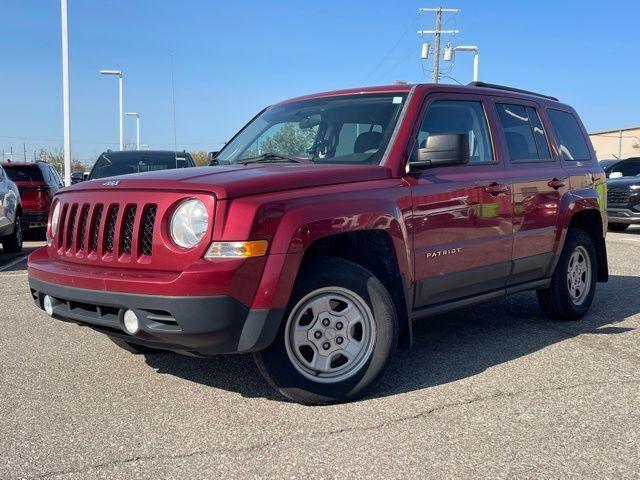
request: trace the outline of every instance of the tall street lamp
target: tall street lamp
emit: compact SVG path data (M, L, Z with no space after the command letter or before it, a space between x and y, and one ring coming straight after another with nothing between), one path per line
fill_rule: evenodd
M140 113L134 112L128 112L124 115L131 116L135 116L136 118L136 150L140 150Z
M105 75L117 75L119 82L119 146L120 150L124 150L123 122L123 74L121 70L100 70L100 74Z
M69 75L68 48L68 29L67 0L61 0L62 47L62 72L63 94L63 145L64 167L64 181L66 186L71 185L71 155L70 150L71 146L70 133L70 98Z

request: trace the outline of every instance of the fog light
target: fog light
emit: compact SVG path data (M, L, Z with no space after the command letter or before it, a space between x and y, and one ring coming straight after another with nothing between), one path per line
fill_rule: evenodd
M131 310L126 310L123 317L123 321L125 329L128 333L132 335L136 334L139 330L139 321L137 315Z
M43 306L45 311L49 316L53 316L53 302L50 296L49 295L45 295L43 301Z

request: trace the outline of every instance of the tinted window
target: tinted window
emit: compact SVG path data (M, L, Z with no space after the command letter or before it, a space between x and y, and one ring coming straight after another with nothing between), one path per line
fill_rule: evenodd
M177 156L171 152L108 152L100 156L96 162L90 175L90 179L94 179L136 173L140 173L170 169L192 167L191 163L184 157Z
M549 159L550 156L545 134L538 116L534 108L511 104L496 104L497 110L509 152L510 159L514 161L523 160Z
M545 132L538 114L534 108L527 106L526 110L532 129L537 148L539 159L550 159L551 157Z
M613 173L617 172L621 173L623 177L634 177L640 175L640 162L634 161L622 161L614 166L607 172L609 177Z
M457 134L468 134L469 143L470 163L484 163L493 162L494 158L484 110L481 102L471 101L453 101L444 100L433 102L428 108L418 134L416 148L425 148L428 135Z
M35 166L6 166L5 169L8 177L15 182L43 182L43 176L41 171L38 167L34 165Z
M581 130L572 114L557 110L549 109L548 114L558 142L561 154L564 160L590 160L590 153Z

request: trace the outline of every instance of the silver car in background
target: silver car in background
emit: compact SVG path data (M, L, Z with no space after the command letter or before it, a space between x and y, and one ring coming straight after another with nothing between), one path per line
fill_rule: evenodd
M17 187L14 182L10 180L3 168L0 165L0 242L5 253L16 253L22 250L23 237L22 230L22 212L20 194Z

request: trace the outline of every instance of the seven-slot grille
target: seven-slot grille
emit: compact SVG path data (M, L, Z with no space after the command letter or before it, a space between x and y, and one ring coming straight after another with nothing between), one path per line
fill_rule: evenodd
M607 205L617 205L626 206L629 201L630 195L628 190L613 190L609 189L607 192Z
M57 243L60 253L102 256L106 254L117 256L124 255L139 256L151 256L153 251L153 241L157 208L156 204L109 204L70 203L62 205L60 226L56 236Z

